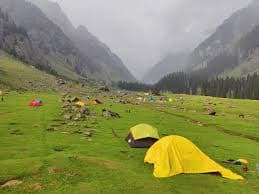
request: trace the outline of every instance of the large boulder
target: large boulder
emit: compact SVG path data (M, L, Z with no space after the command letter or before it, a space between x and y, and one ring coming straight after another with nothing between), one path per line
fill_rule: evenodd
M63 116L65 118L63 119L70 120L74 117L70 114L66 114Z
M101 91L108 92L111 90L106 86L103 86L105 87L101 87L99 90Z
M114 112L104 109L102 111L102 115L105 117L109 117L107 118L111 117L120 118L120 115L118 113Z
M215 116L216 116L216 111L211 109L208 109L207 113L208 111L208 115Z
M66 84L66 81L62 79L59 79L55 82L59 85L63 85Z
M90 110L89 109L85 107L81 107L79 110L80 113L84 115L90 115Z

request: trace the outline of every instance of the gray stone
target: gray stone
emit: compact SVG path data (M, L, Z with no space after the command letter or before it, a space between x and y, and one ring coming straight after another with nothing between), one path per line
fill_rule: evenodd
M89 109L85 107L81 107L79 110L79 111L81 114L90 115L90 110Z
M91 137L92 135L92 133L88 131L87 131L83 134L87 137Z
M65 114L64 117L64 119L70 120L74 117L70 114Z

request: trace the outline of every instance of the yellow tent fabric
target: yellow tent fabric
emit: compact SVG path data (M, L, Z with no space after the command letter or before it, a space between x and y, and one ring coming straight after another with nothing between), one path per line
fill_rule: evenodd
M241 180L244 178L234 173L230 170L226 169L211 159L205 154L196 146L192 142L185 138L180 136L176 136L168 136L161 139L154 144L147 152L144 161L150 163L154 164L154 176L159 178L166 177L174 176L178 174L187 173L212 173L216 172L220 173L222 177L234 180Z
M85 106L85 103L83 101L79 101L74 104L80 106Z
M142 139L145 138L149 138L147 137L152 138L159 139L158 130L154 127L150 125L146 124L138 124L140 125L136 125L136 126L131 128L130 131L135 141L136 140Z
M0 89L0 97L1 95L2 97L3 93Z

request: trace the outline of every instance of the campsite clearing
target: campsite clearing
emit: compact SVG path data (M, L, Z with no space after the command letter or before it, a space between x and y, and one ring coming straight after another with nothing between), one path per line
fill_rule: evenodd
M0 104L0 186L11 180L19 180L20 184L1 189L0 193L102 193L113 194L132 193L165 194L184 193L199 194L216 193L255 194L259 193L259 174L252 172L243 172L240 166L223 163L223 160L244 158L249 161L250 170L255 171L255 167L259 162L259 111L258 107L259 101L222 99L218 98L180 95L169 96L174 100L166 103L148 102L139 105L115 103L119 100L106 97L100 98L102 104L93 105L91 100L85 103L93 115L77 121L64 120L62 114L61 96L54 94L25 93L21 94L10 92L6 97L5 102ZM153 166L149 164L144 164L144 159L147 149L131 149L125 140L130 128L141 123L147 123L157 128L161 137L168 135L180 135L189 139L211 158L223 166L244 177L244 181L232 181L217 175L207 174L185 174L161 179L153 177ZM102 116L102 109L110 109L120 114L121 118L107 118ZM34 98L41 98L45 104L41 107L29 107L28 102ZM210 116L205 112L208 107L217 111L217 116ZM89 131L95 131L88 135ZM243 118L238 117L242 114Z

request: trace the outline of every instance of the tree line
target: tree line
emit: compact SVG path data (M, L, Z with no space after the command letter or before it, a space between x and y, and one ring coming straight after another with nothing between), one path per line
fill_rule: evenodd
M250 99L254 99L259 100L259 74L255 73L251 75L247 75L246 77L234 78L235 77L218 78L220 77L212 78L208 78L200 76L196 74L189 74L181 72L178 72L167 75L154 85L145 84L136 82L136 83L119 82L118 85L119 88L131 91L152 91L156 93L169 91L175 93L180 94L199 95L210 96L227 98Z

